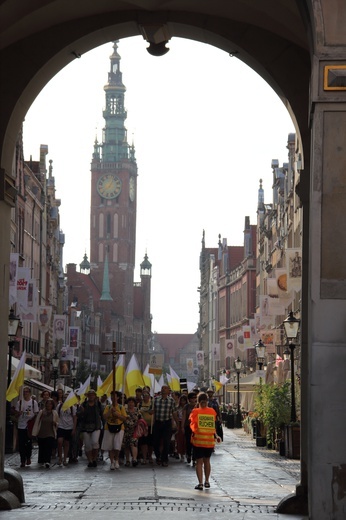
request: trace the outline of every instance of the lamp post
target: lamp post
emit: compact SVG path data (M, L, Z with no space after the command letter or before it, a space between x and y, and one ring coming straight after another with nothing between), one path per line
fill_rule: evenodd
M76 379L77 369L74 364L72 368L71 367L72 383L72 388L73 390L75 389Z
M237 405L236 424L236 428L241 428L241 421L240 400L240 374L242 366L242 362L238 356L237 360L235 362L235 367L237 374Z
M295 342L298 336L300 324L300 320L294 317L293 312L294 311L290 311L287 317L283 322L284 327L286 335L288 342L288 346L290 350L291 378L291 422L296 422L296 415L295 392L295 386L294 363L294 358ZM287 354L285 351L284 355Z
M261 339L260 339L256 345L255 346L257 358L257 361L259 366L259 370L262 370L265 358L265 352L266 348Z
M53 371L54 390L55 392L56 388L56 382L58 378L58 373L59 359L57 353L55 353L51 360L52 361Z
M7 389L11 382L12 365L12 361L13 349L15 343L14 339L17 334L20 321L20 318L15 315L12 307L8 318L8 335L9 339L8 344L9 349L8 354L8 361L7 384ZM11 420L11 402L6 400L6 421L5 444L5 453L13 453L13 424Z

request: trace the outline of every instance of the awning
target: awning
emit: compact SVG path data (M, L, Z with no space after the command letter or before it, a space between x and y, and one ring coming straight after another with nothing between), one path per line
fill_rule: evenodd
M25 379L25 384L31 387L40 390L42 393L44 390L48 390L50 392L54 391L53 390L53 387L52 387L34 379Z
M24 377L30 379L32 379L41 380L42 376L42 372L37 369L27 364L25 364L25 368ZM11 375L13 376L16 369L20 361L20 360L12 356L11 361ZM7 364L8 362L8 355L7 357Z
M239 379L239 391L242 392L253 392L256 390L256 386L260 383L260 374L256 373L254 373ZM238 387L237 383L234 382L226 384L226 391L229 392L237 392L238 388ZM262 375L262 379L263 381L263 377Z

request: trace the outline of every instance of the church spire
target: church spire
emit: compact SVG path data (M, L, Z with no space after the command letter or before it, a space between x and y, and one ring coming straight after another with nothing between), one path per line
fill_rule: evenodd
M110 71L108 74L108 83L104 86L105 96L105 108L103 112L103 116L105 120L105 126L103 130L102 155L103 162L109 163L113 163L129 159L129 145L127 141L127 131L125 127L125 122L127 115L124 104L125 93L126 89L122 81L122 74L120 70L120 62L121 58L118 52L117 41L113 41L113 52L110 58Z
M103 280L102 293L100 299L100 301L113 301L113 299L110 293L109 271L108 256L108 248L106 248L106 252L104 266Z

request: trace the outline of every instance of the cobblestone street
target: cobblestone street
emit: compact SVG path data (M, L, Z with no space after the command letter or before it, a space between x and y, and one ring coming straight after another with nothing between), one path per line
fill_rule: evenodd
M212 465L211 488L200 491L193 489L197 482L194 468L172 458L168 468L152 465L140 465L136 468L121 466L119 470L111 471L109 462L107 458L95 468L88 468L84 456L75 464L60 468L54 463L50 469L39 468L36 451L31 466L19 470L24 480L25 496L26 501L21 509L1 513L1 519L7 520L50 519L79 519L90 513L95 520L115 512L119 520L133 518L139 514L157 518L164 514L165 518L179 515L182 520L196 513L200 519L209 518L214 514L232 518L248 520L255 518L260 514L262 519L288 518L297 520L305 517L279 515L274 511L280 500L294 491L295 485L299 480L300 465L298 461L284 458L274 451L256 447L254 440L242 430L225 430L224 443L217 447L211 461ZM19 465L19 455L6 456L6 466L17 469Z

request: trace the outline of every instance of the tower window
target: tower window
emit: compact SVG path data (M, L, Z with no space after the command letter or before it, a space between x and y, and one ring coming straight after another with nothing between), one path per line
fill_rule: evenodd
M111 233L111 215L109 214L107 214L106 223L106 229L107 237L109 237Z

